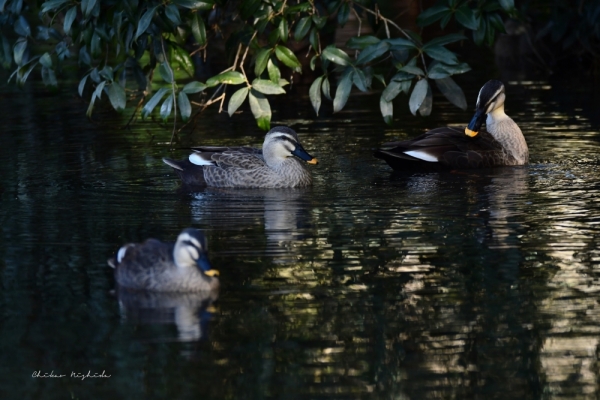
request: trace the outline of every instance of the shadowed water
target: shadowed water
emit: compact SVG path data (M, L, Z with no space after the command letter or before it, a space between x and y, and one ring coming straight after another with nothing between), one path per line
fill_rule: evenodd
M471 115L435 100L432 118L414 118L406 112L405 98L396 104L394 128L382 124L376 95L357 95L342 113L315 118L304 98L275 108L274 124L290 125L298 131L305 149L321 161L313 170L314 186L305 190L208 189L191 194L181 192L174 173L160 161L162 157L185 157L186 149L169 150L170 129L151 122L137 122L130 131L121 129L128 117L100 111L91 122L84 118L86 105L68 93L58 99L35 87L21 91L6 89L0 101L5 116L0 141L0 281L2 285L0 337L0 397L4 399L255 398L313 399L584 398L598 396L600 327L600 188L598 176L600 140L597 99L588 92L539 82L515 82L507 86L507 112L521 127L530 146L531 162L529 166L454 173L393 174L387 165L372 157L372 150L384 141L412 137L435 126L466 124ZM154 295L117 291L106 260L124 243L153 237L169 241L188 225L206 230L211 262L221 273L222 287L218 295ZM203 117L193 133L182 133L177 148L198 144L261 145L264 134L257 130L248 109L233 118L213 113ZM466 88L470 111L480 87ZM77 379L70 374L90 372L111 377ZM61 378L32 378L35 371L67 375Z

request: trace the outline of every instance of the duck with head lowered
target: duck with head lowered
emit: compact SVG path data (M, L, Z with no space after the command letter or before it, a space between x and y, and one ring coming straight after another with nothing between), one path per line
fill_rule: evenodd
M317 159L308 154L301 145L297 133L289 127L280 126L273 128L266 134L262 149L247 147L224 147L204 146L191 148L194 152L185 160L177 161L166 158L162 159L167 165L171 166L180 177L185 185L194 186L255 188L284 188L305 187L312 184L312 175L304 163L317 164Z
M527 144L519 126L504 112L505 90L503 83L497 80L489 80L481 89L478 96L475 113L467 128L443 127L434 129L412 140L386 143L374 153L375 157L385 160L396 171L412 170L442 170L484 168L489 167L523 165L528 163L529 153ZM480 130L485 119L486 131Z
M123 246L119 249L115 257L108 260L108 265L115 269L114 275L117 282L121 287L136 290L143 290L159 292L196 292L217 290L219 286L218 271L212 268L207 256L207 242L203 232L193 228L186 228L179 234L175 243L164 243L155 239L149 239L142 243L130 243Z

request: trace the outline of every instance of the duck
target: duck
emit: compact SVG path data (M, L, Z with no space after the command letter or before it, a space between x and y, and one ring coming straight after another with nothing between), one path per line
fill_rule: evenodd
M175 243L165 243L155 239L149 239L142 243L127 243L119 249L115 256L108 260L108 265L114 269L115 279L119 286L128 289L161 292L197 292L217 290L219 286L218 271L212 268L207 256L207 241L202 231L192 228L186 228L179 234Z
M411 170L439 170L472 169L505 166L527 165L529 158L529 150L521 128L505 113L504 106L506 97L504 84L498 80L490 80L484 84L479 92L474 115L466 128L452 127L442 127L431 130L411 140L385 143L373 155L384 160L396 171ZM487 130L480 130L485 119Z
M210 146L192 147L193 153L186 159L178 161L163 157L163 162L173 168L185 185L190 186L210 187L269 188L289 188L306 187L312 185L312 176L305 164L317 164L318 160L310 155L302 146L296 132L291 128L284 126L277 126L268 131L265 137L262 149L247 147L220 147Z

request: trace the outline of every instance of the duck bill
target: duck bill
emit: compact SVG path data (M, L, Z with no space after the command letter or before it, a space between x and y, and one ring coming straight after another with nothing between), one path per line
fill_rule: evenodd
M318 161L318 160L307 153L304 149L300 144L296 143L295 146L295 150L291 153L295 156L305 161L309 164L317 165Z
M465 128L465 134L471 137L475 137L478 134L482 124L487 114L483 111L485 110L481 110L477 109L475 113L470 122L467 128Z
M201 254L199 259L197 260L197 264L198 266L204 274L211 277L218 276L219 276L219 271L215 269L213 269L206 255L207 254Z

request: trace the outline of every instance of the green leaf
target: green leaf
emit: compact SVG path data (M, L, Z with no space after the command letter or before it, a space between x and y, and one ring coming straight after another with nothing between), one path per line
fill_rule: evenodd
M275 48L275 52L277 59L287 66L292 69L296 72L301 73L302 71L300 62L298 60L291 50L284 46L278 45Z
M420 79L416 84L413 90L409 100L409 107L412 114L416 116L417 109L418 111L427 95L427 92L429 88L429 85L426 79Z
M192 21L191 25L193 37L200 46L204 46L207 43L206 30L204 22L202 18L197 12L192 15Z
M279 24L278 28L279 32L279 36L283 42L284 43L286 43L289 35L288 27L288 23L286 18L282 18Z
M331 101L332 99L330 92L330 84L329 79L325 76L323 80L322 87L322 92L325 97L329 100Z
M182 68L190 78L193 78L195 70L191 57L185 49L178 47L174 47L172 52L173 60L178 63L180 68Z
M309 31L311 27L312 21L310 17L304 17L300 19L296 25L294 33L294 38L297 42L303 39Z
M495 30L501 33L506 33L505 27L503 22L502 19L499 14L493 13L489 14L488 15L488 26L492 26ZM600 10L600 6L598 9Z
M215 3L211 0L172 0L172 3L176 4L182 7L194 10L209 10L213 8Z
M369 89L369 83L365 74L362 70L358 68L354 70L353 78L353 82L354 84L360 91L365 92Z
M161 118L165 121L168 119L172 111L173 107L173 101L174 99L173 94L170 94L165 100L161 106L160 113Z
M352 67L347 67L343 73L338 85L333 103L333 109L334 113L342 110L346 103L349 97L352 86L354 71Z
M58 85L55 73L52 69L45 66L42 66L42 78L45 86L50 86L48 87L56 88Z
M304 2L297 5L292 6L285 9L285 14L288 15L297 13L302 12L307 12L312 9L312 5L308 2Z
M474 12L469 8L467 4L465 4L458 8L455 12L455 17L458 22L465 27L472 30L477 30L479 26L479 22L475 16Z
M178 95L177 101L181 116L183 121L186 122L189 118L191 115L191 105L189 100L187 94L182 91L181 90Z
M15 63L19 66L23 65L25 60L23 59L28 43L26 38L19 38L16 42L13 51L13 55Z
M356 61L357 65L365 64L377 58L384 54L389 50L390 46L388 42L381 41L381 42L371 45L366 48L360 52L359 56Z
M414 79L415 75L411 73L401 71L394 75L391 80L400 82L401 81L411 80Z
M149 27L153 17L154 17L157 7L158 6L156 6L146 10L146 11L142 16L139 21L134 39L135 40L145 32L148 28Z
M49 1L45 1L42 5L41 12L43 13L47 13L45 12L56 10L69 0L51 0ZM4 1L2 7L0 7L0 12L4 12L4 5L7 1Z
M89 118L91 116L93 109L94 104L96 99L100 99L101 98L101 94L103 90L106 83L106 81L102 81L96 88L92 95L90 103L86 112L86 116Z
M382 93L381 99L387 102L390 102L397 97L397 95L401 92L402 88L402 84L401 82L392 80L389 83L386 87Z
M350 58L343 50L336 48L333 44L325 48L322 53L322 57L336 64L345 66L353 64Z
M321 103L321 86L324 76L319 76L321 77L316 78L314 82L311 85L309 89L309 97L312 105L315 111L317 116L318 116Z
M281 74L279 68L273 63L271 59L270 58L267 64L267 67L269 78L272 82L278 84L281 78Z
M418 110L421 116L427 116L431 114L433 102L433 98L431 88L428 84L426 95L421 105Z
M343 27L346 23L348 20L349 15L350 11L350 6L348 2L344 2L338 10L337 19L338 24Z
M315 14L313 14L312 19L316 26L318 30L322 29L327 21L327 17L325 16L319 16Z
M255 79L252 83L252 88L257 91L264 94L269 94L273 95L280 94L284 94L285 90L275 83L269 80L259 79Z
M29 25L27 21L23 15L20 15L14 23L13 26L15 31L18 35L27 37L31 36L31 30Z
M440 19L445 15L452 11L446 6L439 5L437 6L429 7L422 12L417 18L417 24L422 27L430 25Z
M243 87L235 92L230 98L228 105L228 113L230 117L232 116L243 103L248 95L249 91L249 87Z
M449 77L444 78L435 80L437 86L447 99L452 103L463 110L466 110L467 106L466 98L462 89L455 83L453 79Z
M262 1L260 0L242 0L239 6L240 14L243 20L245 20L255 15L261 5ZM264 20L267 21L266 17Z
M475 43L479 46L483 44L485 37L487 26L485 19L481 18L480 21L479 29L473 31L473 39Z
M410 73L414 75L418 75L423 76L425 75L422 69L418 67L411 65L405 65L404 67L400 68L400 71L402 71Z
M106 65L103 69L99 71L99 75L103 78L108 81L112 81L114 76L112 67Z
M88 78L90 74L86 74L81 80L78 86L78 92L81 97L83 96L83 93L87 79Z
M52 68L52 59L49 53L48 54L47 52L43 54L40 59L40 64L45 67L50 68Z
M170 4L165 7L165 14L167 17L173 24L176 27L182 24L182 21L180 15L179 10L175 4Z
M267 66L271 52L271 49L265 48L261 49L260 49L256 56L255 67L254 71L257 77L260 76Z
M240 72L236 71L227 71L212 77L208 79L206 85L209 87L213 87L221 83L235 85L240 84L245 82L245 78Z
M389 125L392 125L393 121L393 103L389 101L386 101L383 96L381 96L380 101L380 109L385 122Z
M450 34L433 39L427 43L423 46L423 49L425 49L432 46L441 46L458 41L465 40L467 39L464 35L456 33L452 33L454 34Z
M169 65L166 62L159 64L158 71L163 80L168 83L172 83L174 78L173 76L173 72Z
M249 102L251 110L256 120L259 127L264 130L268 130L270 128L271 110L268 100L266 99L264 95L252 89L251 89L249 93Z
M350 38L347 42L346 47L352 49L356 49L361 50L368 46L379 43L381 40L375 36L369 35L364 36Z
M77 15L77 6L73 6L66 12L63 24L63 29L66 35L69 35L71 30L72 25Z
M401 38L395 38L393 39L385 39L384 42L386 42L393 48L399 50L404 50L404 49L408 50L412 49L417 48L417 46L415 42L407 39Z
M146 104L141 111L142 117L144 119L153 111L156 106L167 92L170 90L166 88L160 88L154 95Z
M432 79L442 79L447 77L451 75L450 72L447 71L442 64L438 63L429 68L428 73L428 77Z
M461 64L453 65L444 65L443 68L453 75L460 74L470 71L471 69L469 65L465 63L459 63Z
M428 46L430 47L424 48L424 52L430 57L436 60L441 61L447 64L457 64L458 62L455 54L449 50L441 46Z
M93 10L95 6L96 2L96 0L82 0L81 3L81 8L85 18L88 18Z
M309 42L315 51L316 51L320 48L319 43L320 43L318 31L316 27L313 27L310 32L309 37Z
M183 87L182 91L187 94L194 94L200 92L202 92L208 86L198 81L192 81L194 82L190 82Z
M509 12L513 10L514 10L515 6L514 5L514 0L499 0L500 5L505 11Z
M112 82L108 88L108 96L110 101L112 105L115 110L120 112L125 108L126 104L126 96L124 88L120 84L116 82Z

